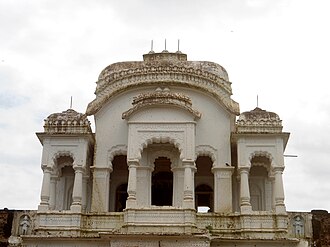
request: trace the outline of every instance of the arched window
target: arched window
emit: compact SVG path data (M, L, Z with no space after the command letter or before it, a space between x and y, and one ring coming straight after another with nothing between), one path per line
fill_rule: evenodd
M65 210L69 210L73 200L72 198L74 181L74 174L75 176L74 170L72 166L67 166L63 167L61 172L62 174L61 178L62 182L63 194L62 199L63 197L63 201L62 205L63 205L62 209Z
M195 189L195 204L197 211L199 206L200 207L207 207L210 209L207 211L213 211L213 195L214 177L213 173L211 171L213 164L213 163L212 159L208 156L199 156L196 160L196 166L197 170L195 174L195 184L198 185Z
M198 185L195 189L195 200L196 208L199 212L199 207L208 207L210 212L213 211L213 190L210 186L205 184L200 184L202 185Z
M128 174L127 157L126 155L118 155L113 158L112 163L111 161L113 170L110 175L110 181L109 210L110 211L115 212L113 211L119 212L124 210L126 206L127 192Z
M127 183L126 183L118 186L116 190L116 196L115 211L118 212L122 212L126 207L126 201L128 196L127 191Z
M250 199L253 212L254 211L263 211L270 210L271 206L271 184L268 178L268 174L267 169L263 166L257 166L252 164L250 171L249 188L250 186Z
M73 164L74 160L71 156L64 155L56 158L55 162L58 173L58 177L53 175L52 179L52 184L55 184L55 191L51 192L50 205L50 209L61 210L69 210L72 203L72 198L73 188L75 173L73 168Z
M155 166L154 171L152 175L152 205L161 206L171 206L172 204L173 192L173 174L171 170L171 160L165 157L160 157L155 160L154 164Z
M251 184L250 187L250 197L252 209L254 211L262 211L263 209L263 205L262 198L263 200L262 192L258 185L256 184Z

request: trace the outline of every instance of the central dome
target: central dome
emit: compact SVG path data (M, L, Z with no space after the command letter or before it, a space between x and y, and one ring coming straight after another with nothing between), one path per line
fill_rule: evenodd
M86 112L87 115L93 115L101 108L104 103L117 94L134 87L149 86L173 86L193 88L207 93L214 98L230 112L239 115L239 104L231 99L232 91L227 72L221 65L212 62L204 61L188 61L186 54L179 52L172 53L167 51L158 53L152 52L143 55L143 61L132 61L115 63L108 66L103 70L99 76L95 93L97 98L88 105Z

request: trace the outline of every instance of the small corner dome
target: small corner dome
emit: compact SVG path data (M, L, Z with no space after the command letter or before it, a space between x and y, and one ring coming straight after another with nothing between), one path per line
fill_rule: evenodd
M91 129L89 120L88 120L86 115L82 113L80 113L72 109L67 110L60 113L54 113L50 115L45 119L44 130L47 133L67 133L65 134L72 133L92 133Z
M48 116L45 121L76 121L80 122L81 120L85 120L88 118L82 113L80 113L72 109L69 109L60 113L54 113Z
M239 115L239 120L248 121L266 120L277 121L281 121L278 114L264 110L258 107L257 107L253 110L244 112Z
M262 133L277 133L282 131L282 121L279 116L278 114L264 110L258 107L257 107L253 110L244 112L240 114L238 119L237 122L237 131L243 133L241 132Z

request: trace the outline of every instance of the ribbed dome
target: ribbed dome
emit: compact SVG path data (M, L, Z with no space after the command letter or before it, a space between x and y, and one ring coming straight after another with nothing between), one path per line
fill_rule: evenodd
M267 111L257 107L255 109L250 111L244 112L243 113L239 115L239 119L237 121L237 132L242 133L277 133L282 132L282 122L279 117L276 113Z
M44 130L45 132L50 133L91 133L90 123L86 115L78 112L72 109L67 110L60 113L54 113L50 115L45 119Z

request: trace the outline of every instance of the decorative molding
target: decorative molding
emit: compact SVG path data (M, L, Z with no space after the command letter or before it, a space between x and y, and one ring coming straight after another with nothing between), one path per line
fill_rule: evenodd
M197 145L195 151L197 160L198 156L207 156L211 158L214 166L215 163L216 165L217 159L217 149L214 148L210 145Z
M120 155L127 155L127 145L123 144L119 144L121 145L116 145L112 147L112 148L108 150L108 157L107 159L108 163L108 167L111 168L112 168L112 161L115 156Z
M266 151L264 151L258 150L260 151L255 151L252 153L250 153L249 160L251 165L252 158L253 159L255 157L266 157L269 161L271 166L272 166L273 160L274 160L272 154Z
M144 93L140 94L134 98L132 104L134 106L122 114L122 119L129 119L131 115L143 108L160 105L167 105L171 106L178 107L187 111L193 115L195 119L201 117L201 113L193 109L191 99L187 96L181 93L175 93L171 92L168 88L163 89L157 88L155 92L148 93Z
M73 163L71 164L74 164L76 159L74 152L69 151L65 151L61 150L63 151L57 151L57 152L53 154L52 159L53 163L54 161L54 166L57 162L57 159L61 157L68 156L66 157L71 157L73 159ZM67 166L67 164L63 165L66 166Z

